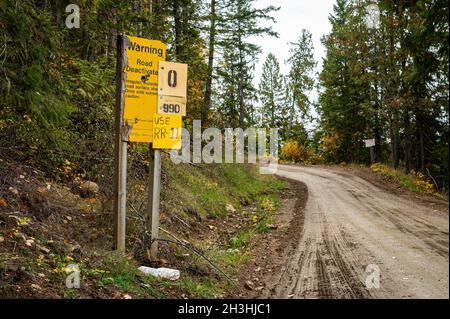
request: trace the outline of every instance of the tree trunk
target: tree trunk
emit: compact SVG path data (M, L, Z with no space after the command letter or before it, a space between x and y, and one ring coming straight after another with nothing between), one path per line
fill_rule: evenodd
M423 116L420 110L417 109L415 113L416 123L416 130L417 146L416 152L417 156L416 161L416 170L420 170L423 171L424 169L424 160L425 156L424 155L423 134Z
M244 123L245 117L245 112L244 97L244 93L243 82L242 77L240 77L239 84L239 128L240 126L243 130L245 127L245 121Z
M240 35L239 37L238 43L239 57L239 65L238 70L239 74L237 75L239 79L238 85L239 103L239 127L243 129L245 128L244 125L245 115L244 94L244 69L243 71L244 59L242 49L242 40ZM241 30L241 25L239 20L238 23L238 30Z
M216 29L215 22L216 24L216 19L215 6L216 0L211 0L210 24L209 41L208 64L208 73L207 77L205 93L204 102L204 108L202 114L202 124L205 125L208 118L208 114L210 109L211 104L212 84L213 69L214 57L214 50Z
M411 139L410 124L410 120L409 111L405 109L404 118L404 128L405 132L404 141L404 151L405 169L405 173L407 173L408 174L411 170L411 160L412 162L411 156L412 146Z
M391 164L394 169L397 169L399 166L399 137L398 120L398 116L396 110L391 111L390 122L390 136L391 142L390 140L391 150Z
M174 40L175 50L175 56L177 61L179 61L181 55L182 41L182 29L181 31L182 23L181 25L180 7L179 0L173 0L172 12L174 20L175 42Z
M381 161L381 127L379 115L379 109L381 109L381 100L379 97L379 91L378 93L379 88L377 83L375 83L375 94L376 98L375 105L375 110L374 131L374 136L375 142L373 160L374 162L378 162ZM375 72L379 72L375 66Z

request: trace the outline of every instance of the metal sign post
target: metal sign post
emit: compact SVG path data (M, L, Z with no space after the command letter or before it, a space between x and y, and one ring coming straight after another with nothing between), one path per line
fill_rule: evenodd
M153 119L153 133L154 163L152 192L153 196L151 200L151 240L150 259L156 259L158 251L159 227L160 182L161 174L161 153L160 149L177 149L181 148L181 137L182 115L185 115L186 109L187 79L187 65L185 64L160 61L158 75L158 110Z
M151 240L152 242L150 252L150 259L157 259L158 244L159 234L159 215L160 197L161 165L161 151L158 149L154 149L154 156L153 179L152 195L151 208Z
M117 62L116 95L115 118L115 142L114 179L114 247L116 250L125 251L126 198L126 180L127 158L127 143L123 138L122 131L124 104L124 94L125 90L123 69L124 65L124 57L123 53L124 43L124 39L122 35L119 35L117 41Z

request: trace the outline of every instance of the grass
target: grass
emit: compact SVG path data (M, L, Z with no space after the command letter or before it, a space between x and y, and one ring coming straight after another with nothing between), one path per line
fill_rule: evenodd
M201 166L201 168L194 168L187 164L174 164L169 160L164 161L165 169L169 178L169 185L163 192L163 198L176 198L185 200L180 206L189 205L203 216L208 217L220 218L227 215L226 204L232 204L235 208L239 208L246 204L255 200L260 194L277 192L285 187L285 182L268 175L262 175L257 171L257 167L246 164L213 164Z
M200 281L196 280L189 276L181 276L179 284L179 288L186 293L191 297L205 299L220 298L224 291L217 285L217 283L210 279L206 278Z
M235 236L230 239L230 248L235 249L243 247L246 243L250 241L251 238L255 235L255 231L252 229L247 229L249 230L245 230L239 233Z
M103 286L113 285L125 293L132 293L141 298L163 298L164 296L158 288L157 279L150 276L146 276L137 269L137 264L133 260L115 253L111 253L102 260L101 264L102 268L88 268L84 270L90 278L96 281L98 285Z
M249 223L249 227L237 234L230 241L228 246L222 247L215 245L207 248L207 255L217 266L232 276L236 275L240 265L247 263L250 259L248 245L252 238L259 232L267 231L273 215L279 205L278 192L285 187L285 182L268 175L260 175L256 167L244 164L203 165L197 168L190 165L182 164L176 165L166 159L163 163L168 183L162 187L162 197L164 201L171 201L171 206L175 209L179 209L178 213L186 219L191 217L185 215L184 208L191 207L201 215L205 217L222 218L228 214L226 207L229 203L238 210L247 205L256 205L254 212L256 220ZM99 269L91 267L88 271L88 275L100 284L105 286L112 285L125 293L133 294L143 298L165 298L160 287L178 291L192 298L220 298L231 284L221 275L207 276L192 275L187 271L182 271L180 280L174 282L141 275L137 268L137 264L132 260L115 255L111 255L104 258ZM199 265L208 263L200 258L195 262Z
M378 163L374 163L376 164L371 165L371 170L376 173L391 181L397 182L399 184L403 187L417 193L426 193L435 195L439 195L436 191L433 184L428 181L426 177L422 173L413 171L406 175L403 171L393 169L385 165Z
M267 232L270 228L270 226L273 222L273 215L278 209L280 205L280 200L277 193L267 195L263 196L262 195L259 199L257 207L257 215L253 217L256 224L255 228L259 232Z
M209 254L212 259L220 265L232 271L234 267L249 261L249 256L247 252L243 251L243 249L234 248L224 249L212 248Z

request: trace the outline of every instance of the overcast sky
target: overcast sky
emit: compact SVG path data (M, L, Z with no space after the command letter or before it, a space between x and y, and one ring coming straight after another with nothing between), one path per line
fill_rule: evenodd
M270 52L274 53L280 63L282 73L286 75L289 70L288 66L284 62L289 56L289 43L297 41L302 29L306 29L311 32L313 41L315 58L318 63L317 71L321 70L322 60L324 56L324 48L320 42L320 38L331 31L331 26L328 20L328 16L332 11L335 0L257 0L255 4L259 8L271 5L281 6L280 10L273 15L277 22L273 27L275 31L279 33L279 38L264 37L254 41L262 47L262 52L256 65L254 83L257 86L259 82L263 64L266 57ZM313 93L311 97L315 100L316 94Z

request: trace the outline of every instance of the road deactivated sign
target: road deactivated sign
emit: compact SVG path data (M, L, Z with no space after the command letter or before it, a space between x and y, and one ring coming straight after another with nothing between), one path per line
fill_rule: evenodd
M153 116L157 113L158 103L158 68L159 62L165 60L166 52L166 45L160 41L130 36L126 37L124 52L124 79L125 85L124 112L123 116L125 125L129 127L130 133L128 137L128 141L133 142L152 142L153 124Z

